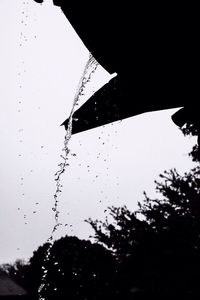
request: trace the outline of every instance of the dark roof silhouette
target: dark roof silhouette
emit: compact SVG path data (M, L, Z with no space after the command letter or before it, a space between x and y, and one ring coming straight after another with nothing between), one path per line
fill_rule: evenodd
M92 97L74 113L73 129L72 133L76 133L103 125L139 114L152 111L166 109L184 107L183 113L176 115L173 119L178 126L190 121L194 123L196 119L193 115L194 107L199 94L198 79L199 60L198 26L198 10L193 4L169 2L158 2L147 1L125 2L110 0L111 1L102 0L94 7L93 1L80 1L77 9L77 1L53 0L54 4L61 7L63 12L85 45L99 63L110 73L117 72L117 79L113 79ZM68 126L68 119L62 125ZM33 0L40 3L44 2L41 0Z
M0 270L0 297L5 296L23 296L27 294L27 292L19 285L13 280L4 272Z

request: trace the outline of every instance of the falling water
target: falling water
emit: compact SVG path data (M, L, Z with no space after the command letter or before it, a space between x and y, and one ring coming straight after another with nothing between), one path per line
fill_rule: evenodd
M91 54L90 54L87 62L84 69L83 74L80 80L74 99L70 115L68 125L64 139L64 147L60 156L63 161L58 165L59 169L55 174L56 189L53 196L54 200L54 205L52 209L54 213L55 224L53 228L50 236L47 241L49 245L46 253L44 261L44 266L50 259L51 249L53 245L54 235L58 228L58 227L62 225L59 221L59 213L60 213L58 208L59 202L58 198L62 192L62 186L61 182L62 176L66 170L69 165L68 161L69 159L69 155L70 151L69 144L72 134L72 127L73 115L76 107L80 99L84 94L84 91L88 82L90 82L91 77L98 67L98 63ZM41 283L38 290L39 300L45 300L45 298L41 295L48 285L47 278L48 270L42 265L42 276Z
M20 23L19 27L20 31L18 43L20 58L19 64L17 70L17 79L18 93L16 111L19 116L19 120L18 124L17 135L19 146L19 151L17 154L18 159L22 159L23 155L22 153L23 151L24 134L23 123L21 120L24 119L20 116L23 112L24 108L24 87L23 83L25 78L26 68L26 61L24 58L24 53L25 53L27 48L26 48L28 41L28 29L29 31L28 21L30 17L29 12L29 0L25 1L23 0L21 3L20 19ZM20 185L21 195L24 199L25 192L24 194L24 175L22 172L20 175ZM27 216L25 212L23 215L24 224L27 225ZM22 209L19 207L17 208L18 212ZM20 250L19 246L16 250Z

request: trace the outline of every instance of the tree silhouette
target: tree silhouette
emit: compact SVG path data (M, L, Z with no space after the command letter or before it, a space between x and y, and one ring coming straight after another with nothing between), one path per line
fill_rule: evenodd
M194 145L189 155L195 163L196 162L200 162L200 121L194 124L192 123L186 123L186 125L182 128L181 129L182 131L185 136L197 136L197 144Z
M198 166L181 176L175 169L167 171L160 175L160 181L156 181L156 187L159 197L155 199L149 198L146 194L143 203L138 203L139 207L138 211L134 212L130 212L126 207L121 208L111 207L110 210L111 221L108 217L105 222L89 219L88 221L94 229L96 241L104 245L112 251L118 262L118 287L120 287L121 295L126 294L131 300L131 294L135 287L152 294L155 297L172 297L176 295L178 297L200 297L199 279L200 257L200 168Z
M82 299L95 300L106 299L106 297L113 298L115 289L114 287L115 265L115 261L109 251L102 246L97 244L93 244L89 241L80 240L76 237L72 237L66 236L54 242L51 251L49 259L47 261L45 258L49 244L47 243L37 249L30 260L30 262L26 271L26 278L28 278L28 290L37 300L38 289L41 283L42 275L44 269L47 270L47 274L44 287L41 294L47 299L64 299L68 296L68 299Z

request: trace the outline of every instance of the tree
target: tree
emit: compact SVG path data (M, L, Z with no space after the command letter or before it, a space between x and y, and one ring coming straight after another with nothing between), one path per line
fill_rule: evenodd
M97 300L109 298L111 299L114 296L113 291L115 291L114 285L115 265L115 260L109 251L99 244L93 244L89 241L80 240L76 237L72 237L66 236L54 242L50 252L49 260L45 258L49 247L48 243L41 246L35 251L27 266L25 275L26 279L26 286L28 289L29 293L37 299L38 297L38 289L42 281L43 271L46 270L47 274L45 281L45 285L40 294L47 299L65 299L67 296L69 299L80 300L84 299L93 300ZM16 274L19 276L22 274ZM10 273L11 269L8 270Z
M199 124L200 122L199 122L195 124L190 123L186 123L185 126L181 129L184 135L187 136L197 136L197 142L193 147L189 155L195 163L196 162L200 162L200 124Z
M175 295L178 297L200 297L199 279L200 257L200 168L198 166L181 176L175 169L167 171L160 175L160 181L156 181L156 187L159 197L155 199L149 198L146 194L143 203L138 203L138 211L134 212L130 212L126 207L120 208L113 207L109 208L111 220L108 218L104 222L96 220L88 220L95 232L96 241L102 244L113 252L118 262L118 278L121 294L126 293L131 300L131 290L135 287L151 292L159 297L172 297Z

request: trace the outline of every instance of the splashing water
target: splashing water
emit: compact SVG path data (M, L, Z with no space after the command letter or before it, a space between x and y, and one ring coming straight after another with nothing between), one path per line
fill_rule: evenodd
M50 236L46 242L49 243L44 260L44 264L49 263L50 259L51 250L53 245L54 235L58 228L58 227L62 225L59 221L59 212L58 208L59 202L58 198L62 191L62 186L61 182L62 176L66 170L69 165L68 161L69 159L68 157L70 152L69 143L72 136L72 127L73 115L76 107L80 99L84 94L84 91L86 87L87 83L89 83L92 75L96 70L99 64L90 53L88 60L86 64L75 95L71 111L65 137L64 138L64 148L62 149L63 153L60 156L62 161L59 165L59 170L55 174L56 189L54 196L54 205L52 209L54 213L55 223ZM42 276L41 283L38 290L39 300L44 300L46 299L42 296L42 292L45 291L48 286L47 277L48 273L48 269L42 266Z

